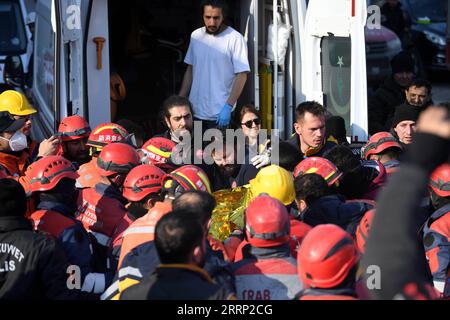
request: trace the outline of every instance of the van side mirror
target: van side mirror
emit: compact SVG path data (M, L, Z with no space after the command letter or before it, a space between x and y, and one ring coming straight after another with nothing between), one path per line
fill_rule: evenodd
M12 86L17 87L23 87L25 82L25 76L22 62L20 56L7 56L5 60L4 71L4 79L6 83Z

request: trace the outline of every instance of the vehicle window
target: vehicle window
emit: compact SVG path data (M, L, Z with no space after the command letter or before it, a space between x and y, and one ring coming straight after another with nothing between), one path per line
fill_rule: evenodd
M347 37L323 37L321 45L323 84L322 82L324 97L324 104L330 113L337 116L341 116L345 120L347 133L350 133L350 107L351 85L351 40Z
M18 3L14 1L0 1L0 55L14 55L26 53L27 41L24 22L22 18L21 11Z
M412 18L416 21L420 18L428 17L430 20L430 22L446 22L446 0L430 0L426 1L420 0L408 0L411 8L411 14Z
M34 82L36 85L37 91L36 93L41 101L40 105L45 105L46 108L52 110L53 97L54 79L54 34L50 22L44 19L39 19L36 24L36 35L35 39L39 41L35 47L35 59L36 71L34 75Z

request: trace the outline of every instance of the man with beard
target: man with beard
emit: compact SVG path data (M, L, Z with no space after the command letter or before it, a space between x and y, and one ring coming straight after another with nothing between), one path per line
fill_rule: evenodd
M204 130L217 127L226 127L230 124L232 110L242 92L247 78L247 74L250 70L248 59L247 45L242 35L224 22L226 14L226 6L223 0L207 0L202 2L202 10L204 26L194 31L191 35L190 45L184 61L187 65L179 95L187 96L189 92L189 98L192 102L195 120L201 120Z
M89 154L89 148L86 144L91 131L89 124L82 116L74 115L64 118L61 122L58 129L58 133L61 137L61 141L62 141L60 150L58 154L75 163L79 166L88 162L92 159Z

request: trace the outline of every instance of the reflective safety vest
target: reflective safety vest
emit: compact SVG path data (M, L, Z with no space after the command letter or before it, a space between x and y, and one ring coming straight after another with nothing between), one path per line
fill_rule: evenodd
M114 190L110 190L111 186L100 183L93 188L82 189L79 194L78 203L78 209L75 215L78 220L82 222L85 228L95 236L99 244L108 247L110 246L117 235L117 228L122 221L127 212L123 202L118 198L122 196Z
M172 205L166 202L156 202L154 207L146 214L132 223L125 231L122 236L122 241L119 259L118 267L120 267L123 260L126 255L133 249L146 242L154 240L154 236L155 228L156 224L162 216L172 210Z
M302 290L303 286L297 274L297 264L295 259L291 257L286 257L282 258L252 259L245 259L232 265L235 276L236 291L238 300L290 300L294 298L298 292Z
M101 180L102 179L96 168L96 164L97 158L93 157L90 162L84 164L79 167L78 171L79 177L76 182L76 187L81 189L84 188L94 188Z

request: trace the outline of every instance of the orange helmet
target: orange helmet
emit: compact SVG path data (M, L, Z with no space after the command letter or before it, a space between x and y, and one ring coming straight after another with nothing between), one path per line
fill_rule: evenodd
M267 195L260 195L253 200L248 206L245 212L245 230L248 241L252 246L259 247L272 247L281 245L290 241L290 221L288 212L284 204L278 200Z
M166 174L163 178L163 191L174 194L176 198L176 196L187 191L205 191L211 194L211 185L210 181L208 177L204 171L198 167L194 165L186 165L176 169L170 173Z
M370 209L372 210L367 211L361 220L356 230L356 243L360 253L364 254L365 250L365 244L367 240L372 223L375 213L375 209Z
M310 286L320 288L331 288L335 287L343 282L358 260L358 253L352 237L346 232L338 226L331 224L325 224L314 227L306 236L301 245L297 255L298 263L298 274L303 283Z
M388 132L379 132L371 136L369 140L362 150L362 158L369 161L370 156L376 154L382 153L385 150L389 148L397 148L403 150L400 144L394 136Z
M145 154L145 158L149 160L147 161L152 164L163 169L173 169L175 166L170 163L170 158L172 153L172 149L177 145L173 141L163 137L155 137L150 139L142 146L141 151ZM145 160L141 161L145 163Z
M295 179L299 175L315 173L323 177L326 181L329 187L335 184L342 175L342 173L332 162L327 159L320 157L308 157L300 162L296 167L293 174Z
M128 174L131 169L140 164L139 156L137 152L134 148L127 144L123 143L112 143L105 146L100 153L97 159L97 169L100 175L107 177L111 176L118 173L124 174Z
M79 176L75 168L71 162L62 156L47 156L33 163L30 172L26 175L30 178L29 185L31 192L42 191L48 191L54 188L58 184L61 179L66 178L76 180Z
M129 172L127 176L123 185L123 195L127 200L131 201L136 202L140 201L150 194L156 194L160 193L162 187L161 185L162 179L165 174L165 172L153 165L144 164L135 167Z
M430 187L438 196L443 197L450 197L450 163L445 163L436 168L433 172L430 177Z
M91 131L90 127L87 121L82 117L78 115L75 115L64 118L61 122L58 129L58 133L60 133L63 141L68 141L75 140L88 137Z
M96 151L101 151L103 147L107 145L112 142L119 142L126 139L129 135L127 131L121 126L117 124L113 123L105 123L99 125L93 129L88 138L87 145L96 148Z

